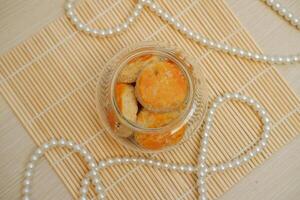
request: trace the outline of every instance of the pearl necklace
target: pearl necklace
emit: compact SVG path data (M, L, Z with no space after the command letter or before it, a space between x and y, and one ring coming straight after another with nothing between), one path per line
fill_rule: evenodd
M67 0L65 6L65 10L67 15L79 31L85 32L93 36L101 36L101 37L113 35L113 34L122 32L129 27L141 13L144 6L147 6L160 17L190 39L196 42L201 45L236 56L249 59L256 61L272 63L281 64L288 64L300 62L300 54L290 55L287 56L283 55L267 55L250 51L236 47L231 46L219 41L215 41L208 38L190 29L179 21L176 17L174 17L169 13L163 9L160 5L156 3L151 0L139 0L134 9L131 16L124 22L112 28L106 29L94 29L85 24L80 21L75 12L75 0ZM261 0L264 2L275 11L279 13L285 20L289 22L295 27L300 30L300 19L296 17L279 3L275 0Z
M32 181L33 171L37 161L44 155L44 153L50 149L60 147L67 148L80 154L88 164L90 172L82 179L80 193L81 195L80 200L87 200L87 195L90 181L94 184L98 199L102 200L106 198L105 193L105 188L102 184L98 171L114 165L125 164L147 165L153 167L185 173L197 173L198 177L199 200L207 200L206 183L206 179L207 175L237 167L247 162L266 147L270 132L270 121L266 110L258 102L251 98L237 93L226 94L223 96L216 99L208 111L201 147L198 160L198 165L195 166L191 164L183 165L163 162L156 160L141 158L129 157L121 158L119 157L100 161L97 165L92 155L82 146L71 141L67 141L63 139L59 140L52 139L50 142L45 143L33 153L27 166L27 170L25 172L25 179L23 183L23 200L30 200L31 183ZM211 166L207 166L206 162L208 150L209 137L213 122L214 116L218 107L228 100L233 100L240 101L249 105L256 111L261 118L263 123L263 133L258 143L247 153L240 157L221 164Z

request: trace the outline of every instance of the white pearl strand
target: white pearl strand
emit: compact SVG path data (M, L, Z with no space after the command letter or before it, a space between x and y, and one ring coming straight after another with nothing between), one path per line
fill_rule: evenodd
M300 62L300 54L290 55L267 55L246 50L236 47L231 46L219 41L215 41L201 35L201 34L194 31L190 29L179 21L179 20L163 9L160 5L156 3L151 0L139 0L135 7L131 16L127 18L125 22L113 28L105 29L94 29L87 26L87 24L80 22L75 12L75 0L66 0L65 8L67 15L79 31L83 31L92 35L93 36L107 36L124 31L139 16L144 6L148 6L148 7L165 21L174 27L189 38L200 44L210 48L230 54L236 56L249 59L256 61L272 63L281 64L289 64L293 63ZM294 17L289 11L274 0L262 0L282 15L296 27L299 28L300 24L299 22L299 18Z
M23 196L22 199L25 200L30 200L31 185L33 173L35 167L38 160L43 156L45 152L53 148L58 147L66 147L80 154L88 164L90 177L92 180L96 188L104 190L103 186L102 186L100 181L100 177L97 172L97 165L92 155L82 146L78 144L76 144L72 141L67 141L63 139L62 139L58 141L54 139L47 143L45 143L33 153L27 166L25 173L25 178L23 182L23 188L22 192ZM84 188L81 188L81 193L83 192ZM101 198L98 199L104 199L105 197ZM82 200L85 198L81 198Z
M298 29L300 29L300 18L296 17L292 12L288 11L288 9L283 6L276 0L261 0L264 2L272 9L285 19L287 21L291 23L291 25L292 25Z
M198 163L200 163L200 168L198 172L198 190L200 194L199 199L202 200L207 200L206 189L206 183L205 178L208 173L213 173L237 167L247 162L252 158L257 155L257 153L261 152L267 145L268 139L270 135L270 131L271 129L270 124L270 120L265 109L261 106L258 102L251 98L237 93L232 94L226 94L222 97L218 97L212 105L210 109L208 110L208 114L206 120L206 125L205 125L201 148L198 160ZM208 149L207 148L211 129L212 129L213 118L217 108L221 105L228 100L234 100L243 102L251 106L258 114L261 118L263 123L263 133L257 145L256 145L247 153L239 158L213 166L207 167L205 162L207 157Z
M206 177L208 173L214 173L232 168L237 167L247 162L258 153L262 151L266 147L270 132L270 121L266 111L258 102L251 98L237 93L232 94L226 94L222 97L217 98L208 111L204 133L202 140L201 150L199 156L199 164L195 166L191 164L179 164L167 163L156 160L141 158L130 157L109 159L105 161L100 161L97 166L91 154L82 146L73 142L62 139L58 141L53 139L49 142L44 144L34 152L27 166L27 169L25 173L25 179L23 183L23 200L30 200L30 194L32 177L34 168L38 159L42 157L45 152L50 149L56 147L66 147L80 154L88 164L90 171L81 181L80 198L82 200L86 200L89 186L91 180L95 187L96 194L98 199L102 200L106 198L105 189L101 182L100 176L98 175L98 171L114 165L125 164L147 165L153 167L175 171L189 173L198 173L199 200L207 200L206 187ZM261 138L257 145L252 148L248 153L241 157L227 162L212 166L207 166L205 161L207 157L207 148L214 115L218 107L228 100L235 100L244 102L254 108L262 119L264 126L263 133Z

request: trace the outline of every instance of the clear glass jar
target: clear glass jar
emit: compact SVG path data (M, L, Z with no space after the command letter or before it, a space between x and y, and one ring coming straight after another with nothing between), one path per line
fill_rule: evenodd
M168 150L186 141L195 133L202 123L207 109L208 97L208 92L205 78L201 67L177 47L163 42L144 42L125 48L115 55L104 67L97 84L96 93L96 101L97 111L100 117L100 121L105 131L121 144L133 150L144 152L156 152ZM135 62L140 58L146 57L153 57L157 58L160 63L169 62L178 68L187 86L186 89L187 93L185 96L183 104L178 107L176 111L158 111L154 110L149 111L148 108L141 106L136 87L143 88L141 85L135 82L131 83L120 83L120 75L123 71L130 63ZM121 108L118 90L119 85L125 86L125 88L130 88L135 91L124 95L124 101ZM156 123L164 125L158 126L153 125L146 126L137 122L144 117L148 120L149 116L156 120ZM137 119L133 116L134 121L124 116L124 109L132 113L131 106L136 110ZM136 96L136 103L128 102L132 98L133 94ZM168 114L176 112L176 117L169 118L172 114ZM161 123L164 119L168 119L168 123ZM143 76L141 75L143 69L138 72L138 76ZM146 63L143 68L147 67Z

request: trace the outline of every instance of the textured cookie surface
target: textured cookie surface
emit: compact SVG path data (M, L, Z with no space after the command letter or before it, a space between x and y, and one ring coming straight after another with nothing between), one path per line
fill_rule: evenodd
M131 83L135 82L140 71L146 66L152 63L157 62L159 61L159 57L154 55L148 54L150 55L146 55L140 56L134 59L127 63L127 65L123 68L118 76L118 82L127 83Z
M178 131L171 133L172 132L160 133L152 133L154 134L148 133L135 133L134 136L136 142L141 146L147 149L153 150L157 150L176 144L181 140L183 136L185 131L185 127L181 127ZM169 123L173 120L179 116L179 112L160 113L156 113L143 109L138 115L137 119L137 123L142 126L148 128L156 128L161 127Z
M162 127L166 125L179 116L180 112L178 111L161 113L157 113L149 111L146 109L142 109L139 113L137 117L137 124L141 125L142 127L149 128L157 128Z
M131 85L122 83L118 83L116 86L115 91L115 95L117 103L117 105L120 111L125 118L131 121L136 122L137 115L138 109L137 101L134 94L134 87ZM113 111L109 111L107 115L109 124L116 133L119 136L124 137L128 137L132 135L133 131L121 124L117 124L117 119L115 114Z
M111 110L112 111L108 111L107 114L108 122L112 129L118 136L126 138L127 137L131 136L133 133L133 131L123 125L118 123L115 115L113 111Z
M115 92L117 104L119 109L125 118L133 122L137 121L136 120L138 109L137 101L135 95L134 91L134 87L131 85L122 83L118 83L116 86L116 88Z
M146 108L151 111L160 112L166 112L173 111L179 108L184 102L186 98L188 90L188 83L183 73L176 64L170 61L160 61L147 66L140 73L137 80L135 90L136 95L139 102Z

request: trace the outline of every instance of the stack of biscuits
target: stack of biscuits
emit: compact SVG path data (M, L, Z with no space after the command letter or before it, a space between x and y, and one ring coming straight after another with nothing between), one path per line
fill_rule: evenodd
M165 126L178 117L184 109L188 91L188 81L180 68L172 61L170 59L151 54L147 54L134 58L123 67L118 76L118 79L115 88L115 97L117 104L119 110L126 119L137 124L139 127L148 128L159 128ZM183 138L185 131L185 127L183 126L175 131L152 133L135 132L131 131L117 131L117 134L122 137L126 137L134 139L137 144L144 148L152 150L159 150L177 143ZM112 125L114 125L115 119L113 115L109 113L108 118Z

